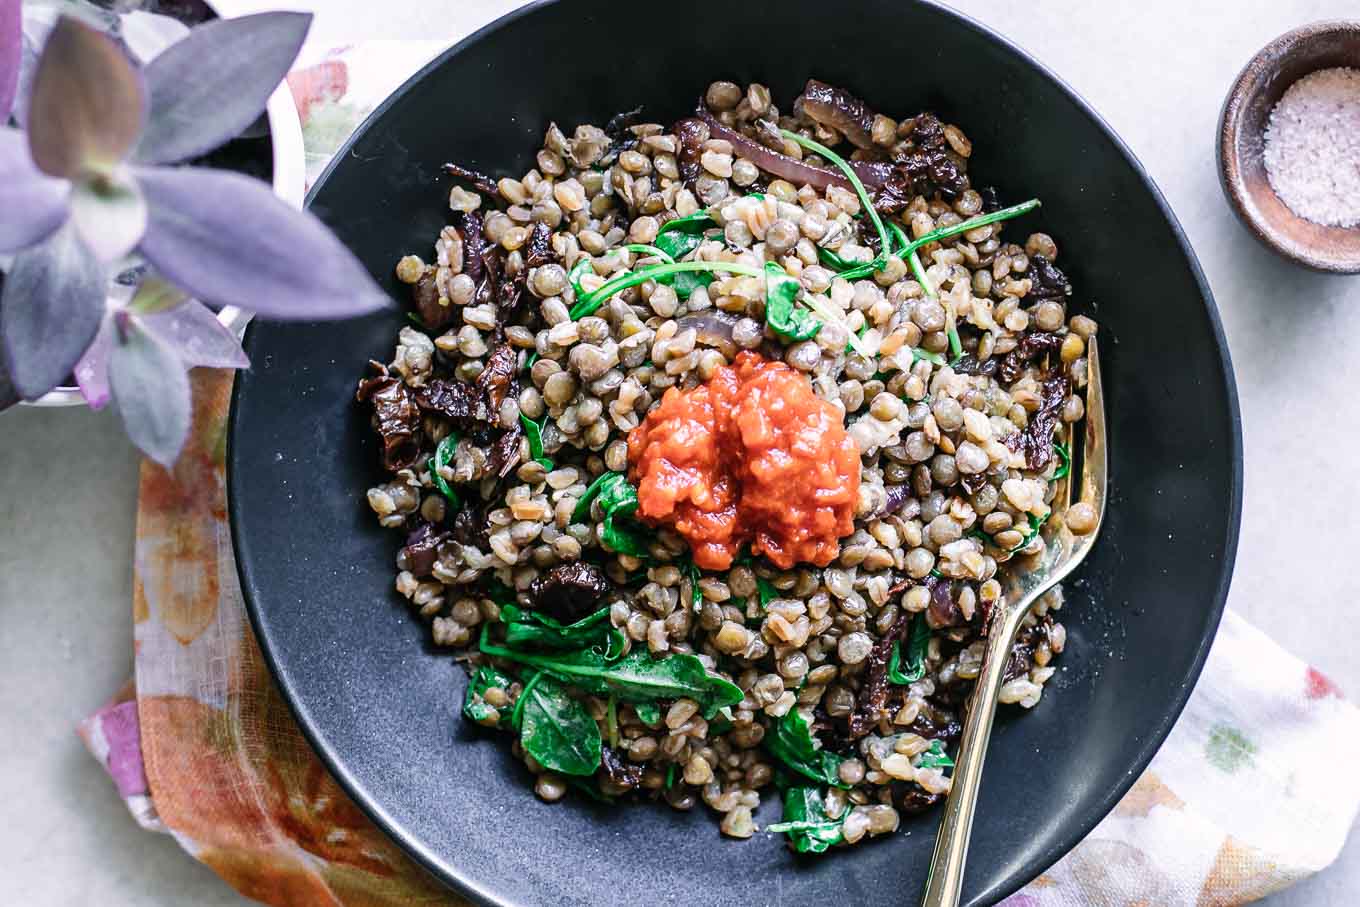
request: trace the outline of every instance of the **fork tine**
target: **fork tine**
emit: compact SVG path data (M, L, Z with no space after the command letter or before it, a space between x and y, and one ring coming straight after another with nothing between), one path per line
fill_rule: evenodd
M1104 398L1097 339L1094 335L1089 339L1087 348L1088 368L1088 378L1085 419L1086 425L1083 452L1082 486L1080 500L1090 504L1096 509L1098 519L1103 518L1106 494L1107 468L1107 443Z

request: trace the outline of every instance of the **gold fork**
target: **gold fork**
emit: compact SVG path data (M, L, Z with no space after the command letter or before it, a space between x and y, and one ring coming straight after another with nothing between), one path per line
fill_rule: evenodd
M954 907L960 902L974 813L995 712L1011 650L1024 621L1042 595L1069 575L1091 550L1103 519L1106 496L1107 462L1105 414L1096 337L1088 341L1088 374L1082 472L1079 497L1073 501L1074 475L1070 470L1055 490L1052 513L1045 536L1045 547L1029 569L1011 571L1001 600L993 607L986 630L986 649L964 721L951 790L946 803L922 903L923 907Z

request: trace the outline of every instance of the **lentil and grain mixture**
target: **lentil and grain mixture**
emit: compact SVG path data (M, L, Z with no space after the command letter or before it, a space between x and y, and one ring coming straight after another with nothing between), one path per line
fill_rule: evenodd
M464 716L507 734L548 802L572 789L601 800L645 795L685 811L703 801L729 837L751 837L762 794L782 797L785 821L769 827L806 853L895 831L901 815L928 809L947 794L961 711L979 670L986 621L1003 588L996 575L1042 549L1054 480L1068 470L1064 425L1083 418L1084 350L1097 325L1067 310L1072 292L1049 234L1003 237L1005 221L1037 208L1037 200L1003 208L994 190L973 185L968 137L928 112L894 121L840 89L815 81L783 112L764 86L713 82L693 115L669 126L643 122L636 111L567 135L552 124L530 173L498 180L452 163L451 215L428 260L408 254L396 266L414 301L391 360L360 381L358 399L371 410L388 479L366 493L380 524L403 532L395 587L470 670ZM1010 656L1001 702L1035 706L1066 642L1057 588L1039 604Z

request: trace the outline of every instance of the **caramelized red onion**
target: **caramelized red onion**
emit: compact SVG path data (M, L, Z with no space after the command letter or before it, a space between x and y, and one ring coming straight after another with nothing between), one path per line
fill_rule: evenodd
M807 83L803 93L794 103L795 112L800 109L822 126L836 130L859 149L869 149L873 147L872 130L875 114L863 101L845 91L811 78Z
M849 189L851 184L837 171L813 166L794 158L767 148L723 124L706 110L701 110L697 115L709 128L711 138L727 140L739 156L749 160L763 170L797 186L810 185L821 192L833 184ZM851 161L850 166L867 187L881 187L892 175L892 165L884 162Z
M684 316L677 321L677 333L690 328L695 328L697 343L713 347L723 354L729 361L739 352L733 336L733 329L740 319L736 315L719 310L705 310L699 313Z

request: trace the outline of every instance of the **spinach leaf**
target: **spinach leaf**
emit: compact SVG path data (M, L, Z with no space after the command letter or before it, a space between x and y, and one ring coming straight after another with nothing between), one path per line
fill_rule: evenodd
M766 321L775 332L788 341L802 341L812 339L820 330L823 324L811 312L797 305L796 301L802 284L796 279L786 274L782 267L773 261L765 264L766 284Z
M953 768L955 764L951 757L946 752L943 743L937 739L932 741L928 749L917 757L916 766L926 768Z
M669 220L659 228L657 244L660 246L661 237L674 233L679 233L685 235L702 235L706 230L716 227L716 223L706 210L701 210L693 214Z
M604 515L601 530L601 538L613 551L641 558L649 556L650 539L646 530L635 522L628 519L638 508L637 491L620 472L606 472L593 481L576 505L572 515L572 522L580 523L589 518L591 504L598 498Z
M606 648L606 657L611 653L621 654L625 645L621 632L609 623L609 607L604 608L572 624L565 626L548 616L535 611L521 610L518 606L506 604L501 606L501 619L506 625L505 645L517 649L571 650L596 647Z
M766 831L786 833L796 853L821 853L844 840L842 831L843 823L851 808L848 804L840 816L834 817L827 814L821 790L811 787L798 786L786 788L783 797L783 821L767 826Z
M593 694L603 696L615 695L622 701L635 703L686 697L699 702L705 719L710 719L723 707L741 702L744 696L741 690L728 680L708 673L697 656L686 653L675 653L660 659L645 650L636 650L612 663L602 654L591 649L567 653L528 653L489 642L488 629L484 627L480 643L481 652L538 668L563 682Z
M594 780L577 776L567 775L563 777L567 785L583 794L596 802L612 805L616 802L614 798L607 795L600 791L597 784Z
M761 611L764 612L767 610L769 603L778 597L778 591L769 580L762 577L757 577L757 587Z
M440 441L437 447L430 466L430 471L432 482L435 486L445 497L453 508L458 508L462 505L459 496L439 473L439 468L446 466L453 458L459 438L458 433L452 431Z
M668 790L674 788L676 778L677 768L676 764L672 762L668 766L665 778L665 785Z
M918 681L924 676L926 667L926 656L931 634L930 628L923 614L916 614L912 622L905 669L901 667L901 641L894 643L888 669L888 677L891 682L900 685L909 685Z
M662 283L664 278L685 273L707 273L722 272L754 277L764 276L764 271L748 265L718 261L681 261L673 263L660 264L621 274L611 279L595 291L580 297L569 313L572 320L578 320L593 313L613 295L652 279Z
M645 724L650 726L654 726L660 723L662 718L659 706L656 702L639 702L634 704L634 710L640 720Z
M490 665L480 665L470 677L464 698L463 713L468 719L479 724L485 724L497 710L485 702L484 695L489 687L498 687L508 693L513 679ZM498 726L503 727L507 725L506 717L498 716Z
M538 463L545 469L550 471L554 469L554 462L545 456L542 438L542 431L548 417L546 415L542 424L536 423L520 412L520 420L529 443L531 458Z
M640 243L635 243L622 246L623 249L642 255L662 258L663 263L674 263L675 259L670 252L657 246Z
M672 286L679 300L687 300L698 288L709 286L715 279L712 273L704 272L682 272L673 275Z
M834 753L818 748L806 721L795 707L779 720L772 723L762 742L769 752L791 770L817 781L846 789L851 787L840 779L838 770L845 758Z
M1058 442L1054 442L1054 449L1060 461L1060 466L1055 470L1052 480L1057 481L1069 475L1071 471L1071 455L1066 445Z
M521 694L520 725L520 740L524 750L546 768L569 775L582 776L592 775L600 767L602 740L599 728L583 704L569 695L567 688L543 673L538 673Z
M675 229L659 233L655 241L656 247L676 260L682 259L696 251L705 239L702 229L694 231ZM713 226L712 222L708 220L708 226Z
M701 599L701 593L699 585L701 574L699 569L692 558L684 558L680 565L683 572L690 582L691 590L691 606L697 606Z

